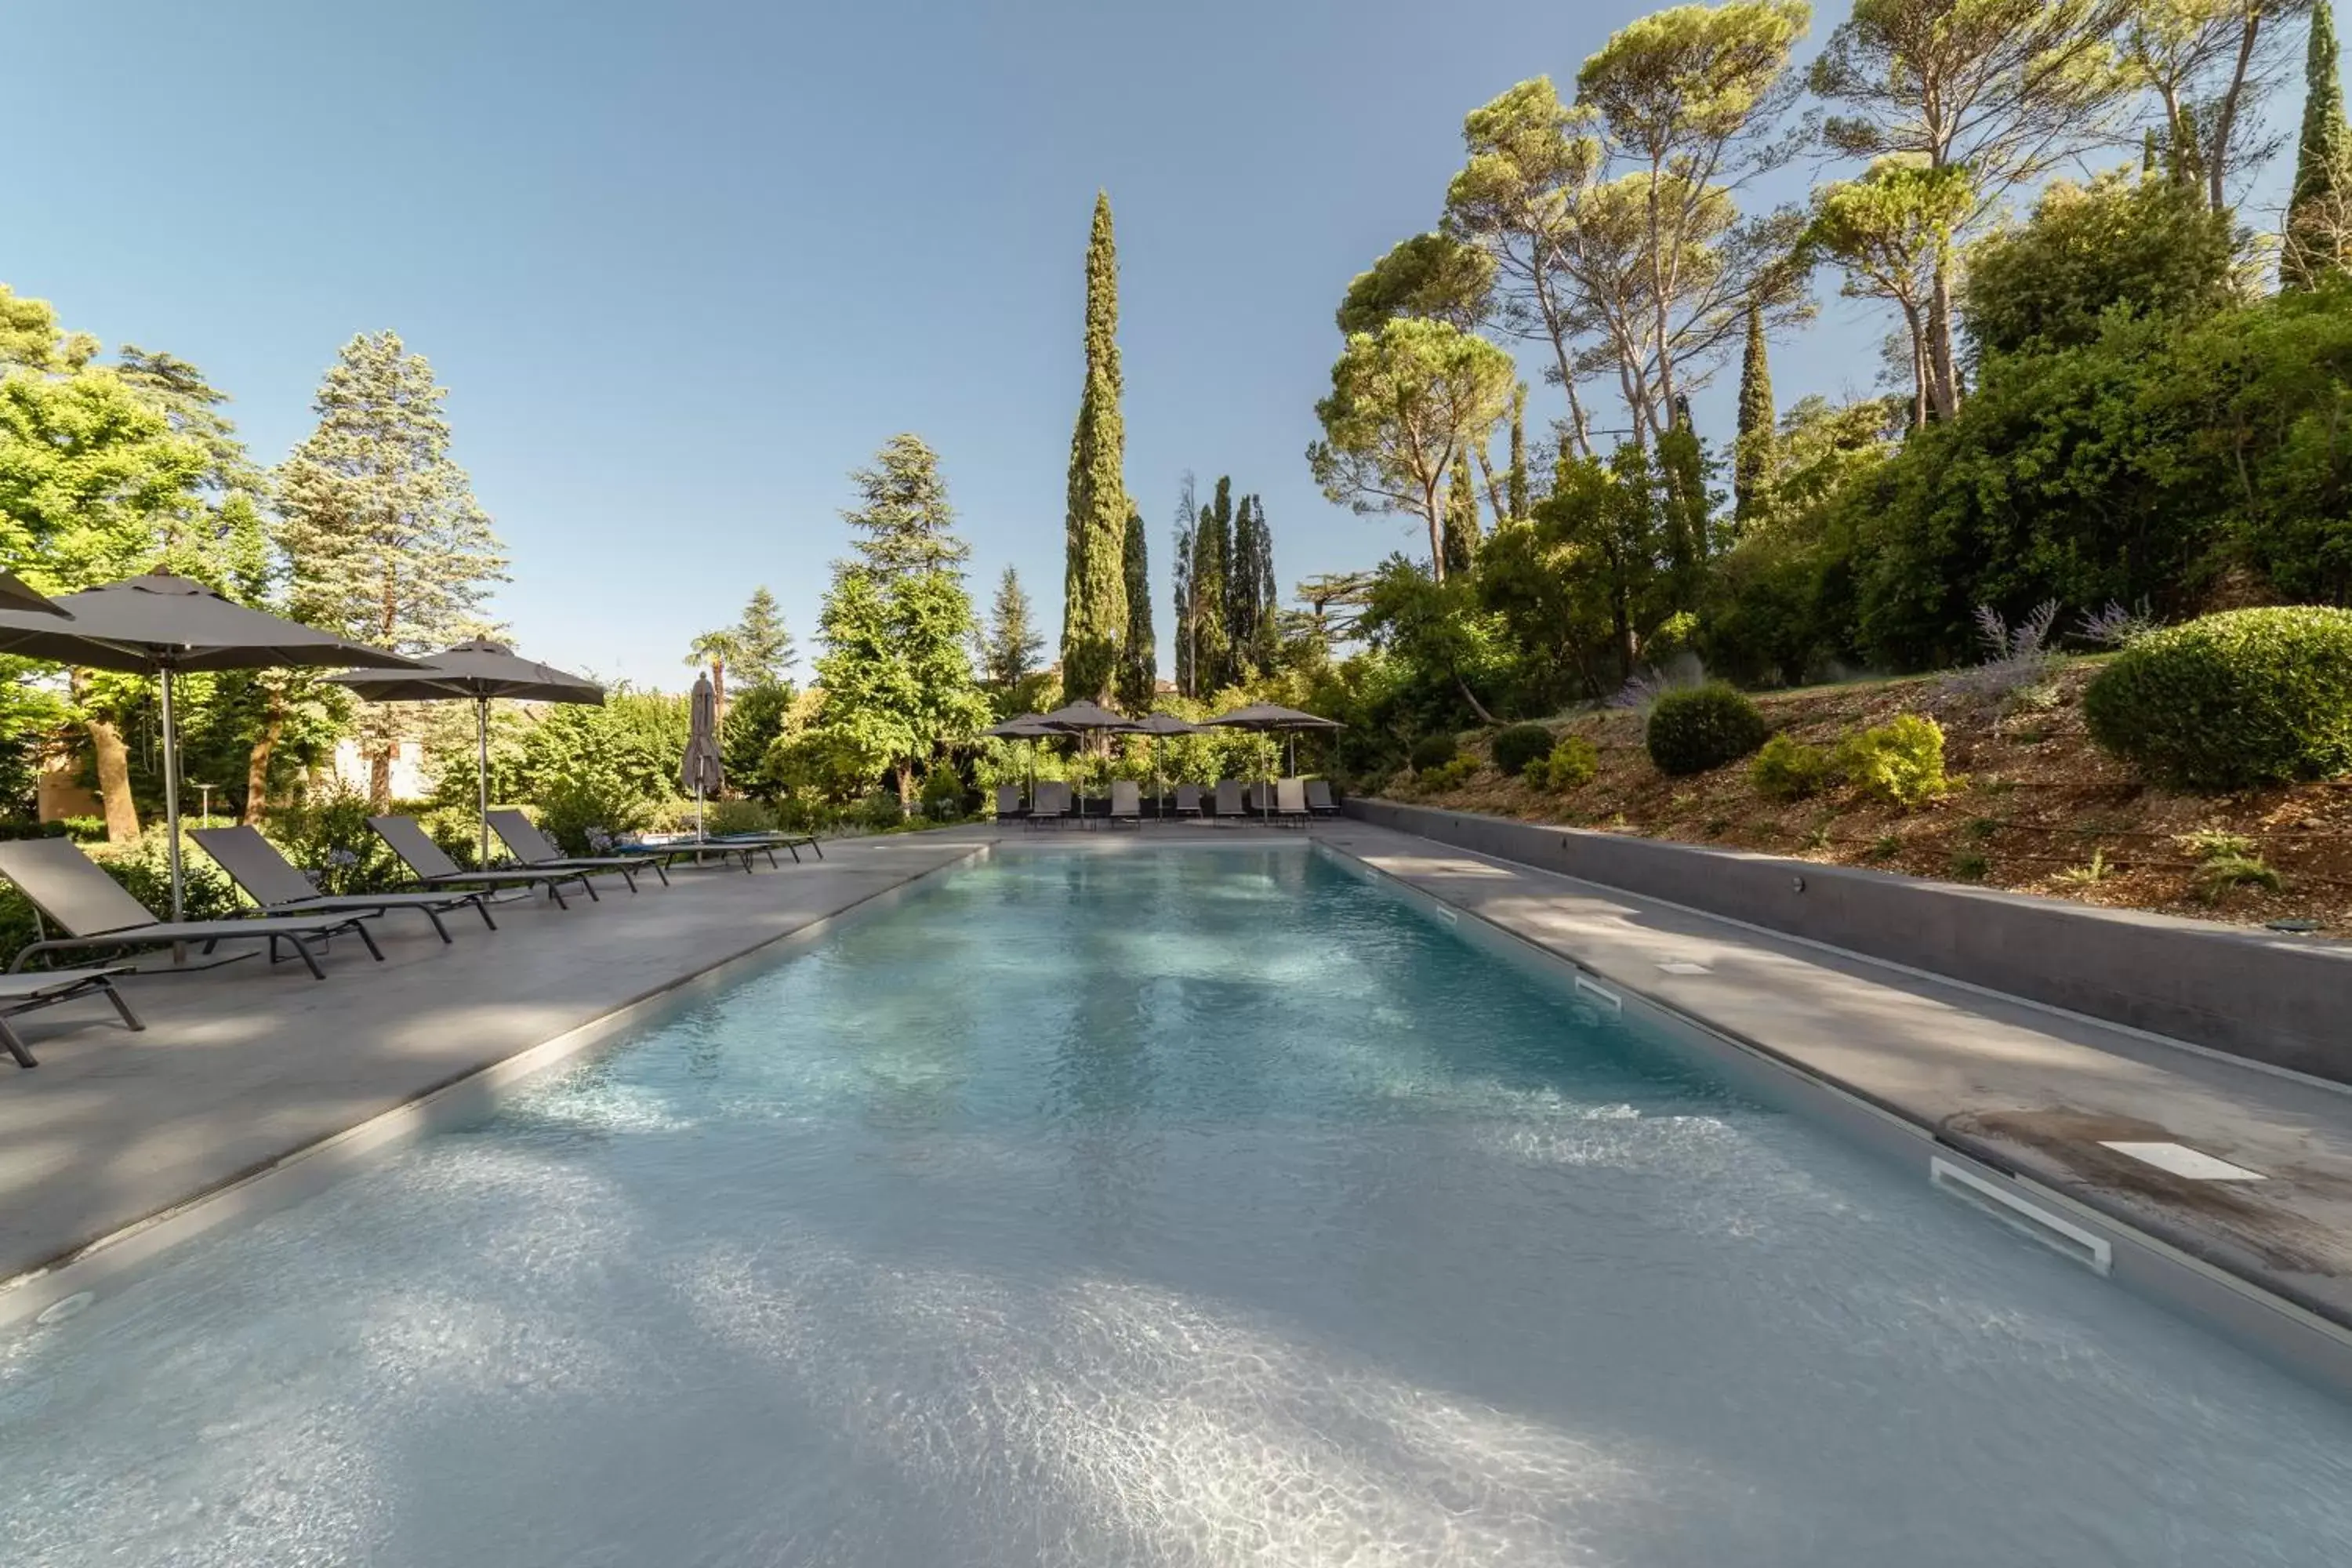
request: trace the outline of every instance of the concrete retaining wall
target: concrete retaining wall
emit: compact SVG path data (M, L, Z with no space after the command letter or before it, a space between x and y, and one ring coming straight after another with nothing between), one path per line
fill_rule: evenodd
M2352 1083L2352 946L2133 911L2114 910L1866 870L1369 800L1349 800L1344 811L1376 825L1733 919L2253 1059Z

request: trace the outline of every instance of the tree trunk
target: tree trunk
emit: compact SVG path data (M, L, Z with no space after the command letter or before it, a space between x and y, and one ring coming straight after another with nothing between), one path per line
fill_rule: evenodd
M2253 53L2258 41L2262 13L2258 7L2246 13L2231 81L2217 108L2207 169L2210 209L2216 214L2228 211L2224 185L2229 144Z
M1916 428L1924 424L1927 417L1927 364L1925 335L1919 310L1915 303L1906 300L1901 305L1910 340L1913 379L1910 421L1911 427Z
M903 815L911 815L914 796L912 766L910 763L901 762L894 765L898 796Z
M92 718L85 721L96 761L96 773L110 843L133 842L141 834L136 806L131 793L128 752L117 728L109 721Z
M1499 721L1482 704L1457 671L1452 671L1457 689L1482 722L1488 725L1496 725Z
M714 657L711 661L711 669L714 700L714 721L723 723L726 709L725 667L723 658Z
M245 802L240 820L246 826L257 826L262 820L267 802L269 770L276 745L282 733L285 718L282 696L275 690L269 692L264 724L252 747L249 759Z
M1445 577L1443 526L1434 482L1423 484L1423 512L1428 530L1432 552L1433 580L1442 584Z
M1480 469L1496 527L1500 528L1509 518L1495 472L1486 447L1482 445L1475 449L1477 465Z
M1948 421L1957 414L1959 399L1953 346L1951 259L1948 250L1938 257L1933 278L1933 288L1928 318L1928 376L1931 411L1936 418Z
M384 742L370 756L369 797L372 805L379 813L388 810L392 801L392 773L397 742Z

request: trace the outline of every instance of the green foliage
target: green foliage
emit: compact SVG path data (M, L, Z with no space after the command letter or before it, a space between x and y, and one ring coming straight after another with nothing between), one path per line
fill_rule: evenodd
M1774 801L1791 802L1815 795L1828 784L1833 773L1832 757L1824 749L1801 742L1784 734L1775 734L1764 743L1750 767L1750 780L1759 794Z
M1949 792L1953 785L1944 770L1944 732L1936 721L1917 714L1904 714L1850 737L1836 751L1834 770L1866 798L1914 810Z
M2156 782L2200 790L2227 790L2288 780L2331 777L2352 770L2352 611L2307 607L2252 609L2221 614L2140 637L2101 672L2084 693L2084 716L2094 741L2136 764Z
M967 793L964 784L952 768L936 767L926 773L919 794L919 809L927 819L940 822L950 822L961 818L966 813Z
M1150 710L1158 682L1157 654L1144 524L1140 510L1129 504L1123 549L1127 621L1122 636L1114 683L1118 704L1129 712L1141 713Z
M330 789L307 793L301 799L270 812L264 828L289 862L310 874L320 893L335 895L383 891L414 883L397 858L367 822L373 810L365 795L338 784Z
M1546 757L1529 764L1523 776L1537 787L1563 795L1589 784L1599 774L1599 752L1593 742L1584 736L1572 734L1560 738Z
M762 799L775 793L774 781L765 773L769 752L791 722L796 696L789 685L779 681L765 681L737 690L730 703L719 731L722 770L729 788Z
M1758 751L1769 735L1769 726L1754 702L1726 683L1714 682L1670 691L1660 697L1651 710L1644 731L1645 747L1654 763L1667 775L1681 776L1709 771Z
M2281 283L2286 289L2307 289L2345 270L2352 257L2352 228L2347 228L2347 203L2352 203L2352 130L2347 128L2330 0L2313 0L2307 37L2305 105L2281 263Z
M904 826L908 820L906 810L899 798L890 792L877 790L865 797L856 811L855 821L870 831L889 831Z
M1385 321L1399 316L1433 317L1468 331L1484 317L1495 284L1496 264L1485 250L1441 231L1417 235L1397 244L1369 270L1353 279L1335 316L1341 335L1377 332Z
M1467 447L1456 453L1446 484L1444 509L1443 556L1444 572L1449 574L1465 573L1472 569L1481 538L1478 495L1472 478Z
M984 679L1005 693L1020 686L1037 668L1043 647L1043 637L1034 628L1032 605L1013 567L1007 566L999 584L981 651L980 662Z
M1423 736L1413 743L1409 753L1410 764L1417 773L1443 766L1455 759L1460 752L1459 739L1451 731L1439 731Z
M1062 662L1065 694L1072 700L1105 700L1109 695L1121 640L1128 629L1127 575L1122 559L1131 506L1123 479L1124 437L1121 370L1118 343L1117 263L1111 211L1106 194L1097 193L1087 263L1085 348L1086 374L1069 460L1066 522L1066 585Z
M1415 787L1425 793L1439 793L1460 788L1479 772L1480 763L1475 755L1464 753L1447 762L1427 769L1415 771Z
M1553 733L1542 724L1526 723L1507 727L1496 734L1491 746L1492 758L1497 770L1509 776L1517 776L1526 772L1530 764L1548 756L1554 748Z
M1742 530L1759 520L1765 512L1777 450L1774 427L1775 415L1766 340L1760 307L1751 303L1746 311L1746 332L1738 403L1738 430L1734 452L1734 523Z

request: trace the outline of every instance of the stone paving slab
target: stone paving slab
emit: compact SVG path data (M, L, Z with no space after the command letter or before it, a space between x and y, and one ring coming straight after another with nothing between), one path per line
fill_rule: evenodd
M497 906L495 932L465 910L446 916L456 942L445 948L416 912L394 911L373 923L387 960L379 965L348 938L334 942L324 982L311 981L298 963L249 959L194 974L133 975L122 987L149 1026L143 1034L123 1031L102 998L25 1016L18 1024L42 1065L22 1071L0 1059L0 1281L74 1252L89 1243L910 880L972 854L982 840L971 833L894 836L827 846L826 859L744 874L735 867L678 868L667 888L646 875L634 896L614 878L599 878L600 902L567 890L569 910L533 897Z
M2352 1327L2352 1092L1746 927L1609 889L1354 821L1325 827L1318 837L1382 871L1592 972L1595 975L1771 1053L1932 1131L2338 1323ZM2108 1142L2175 1142L2263 1174L2261 1182L2192 1181L2105 1147Z

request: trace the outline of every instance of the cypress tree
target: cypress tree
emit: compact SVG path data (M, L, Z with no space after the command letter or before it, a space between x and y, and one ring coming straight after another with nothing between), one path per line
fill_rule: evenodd
M2281 268L2282 289L2303 289L2314 287L2326 275L2347 268L2346 202L2352 201L2351 132L2347 130L2329 0L2314 0L2309 25L2306 58L2306 96Z
M1775 412L1760 309L1751 302L1747 314L1747 334L1738 397L1738 427L1734 456L1734 527L1744 530L1763 510L1772 477Z
M1475 561L1480 532L1476 498L1466 453L1457 453L1447 483L1444 507L1444 564L1445 575L1467 572Z
M1194 631L1193 669L1196 695L1206 696L1231 683L1226 627L1227 579L1233 543L1231 479L1222 476L1217 482L1212 505L1200 510L1196 517L1193 568L1192 575Z
M1185 476L1181 494L1171 554L1172 597L1173 678L1179 694L1188 697L1196 696L1193 674L1194 622L1192 578L1195 504L1192 478Z
M1531 497L1525 439L1525 415L1528 395L1528 386L1523 381L1515 390L1511 415L1509 458L1507 494L1511 517L1517 521L1530 516Z
M1097 192L1087 257L1085 341L1086 376L1070 452L1066 524L1066 594L1062 658L1065 700L1104 700L1109 694L1128 616L1123 554L1130 504L1123 482L1122 381L1117 341L1117 269L1111 212L1107 195Z
M1124 590L1129 615L1119 651L1117 687L1120 706L1132 714L1149 713L1156 694L1158 671L1144 522L1140 510L1130 505L1123 544Z
M1275 669L1279 647L1278 594L1270 530L1265 518L1262 500L1255 495L1249 499L1255 521L1255 613L1254 661L1262 673Z

